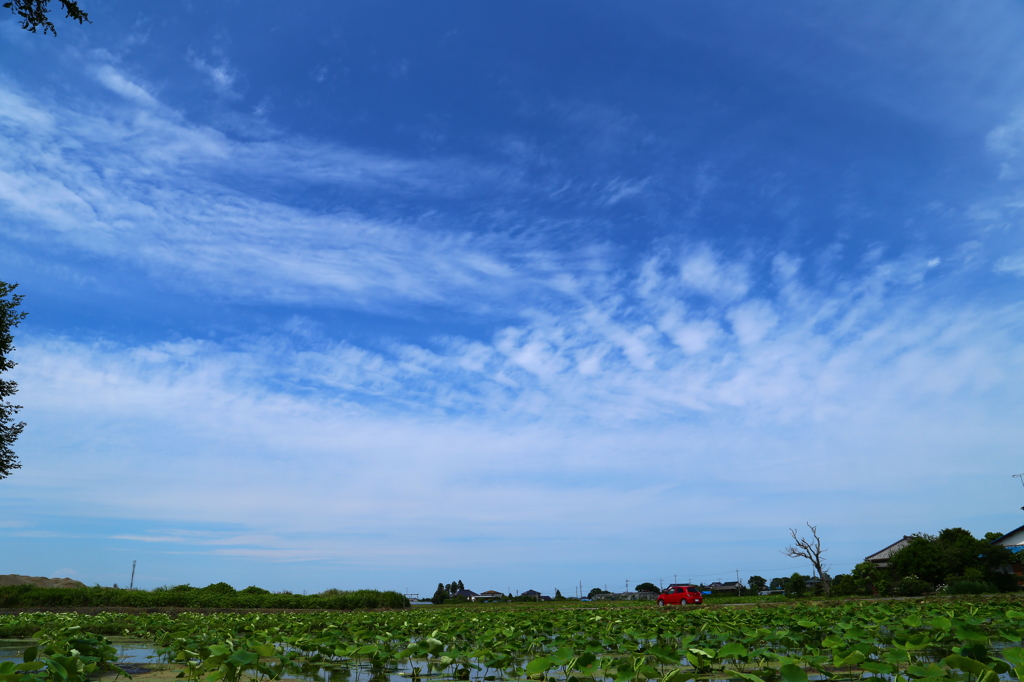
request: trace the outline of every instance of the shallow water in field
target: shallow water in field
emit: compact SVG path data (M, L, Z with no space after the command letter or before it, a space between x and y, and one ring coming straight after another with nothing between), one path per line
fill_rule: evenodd
M33 644L33 640L6 640L0 639L0 662L7 661L13 661L18 662L22 661L22 653L25 648Z
M119 660L129 664L142 664L164 660L157 655L151 643L141 640L112 637L108 637L112 644L117 648ZM7 661L21 662L26 648L35 644L34 640L28 639L0 639L0 662Z
M406 660L387 668L373 668L370 664L348 662L324 665L312 673L290 678L316 682L412 682L421 678L428 682L455 680L451 671L440 673L425 672L430 668L426 660ZM143 680L149 680L150 665L165 671L169 668L167 657L158 655L152 643L141 640L119 637L108 637L112 644L117 648L119 664L128 673ZM28 639L0 639L0 661L22 662L25 648L33 645L35 641ZM493 670L484 671L481 664L481 670L473 670L470 682L500 681L508 679ZM989 647L997 652L1006 646L1016 646L1020 643L990 642ZM882 681L894 679L892 675L873 675L865 672L863 677ZM811 682L825 678L813 674L808 676ZM713 678L702 679L702 682L725 682L727 678L718 681ZM691 667L685 659L679 666L685 668ZM1012 679L1008 673L999 676L1004 680ZM469 662L480 665L478 661L474 659ZM525 667L527 659L519 662ZM420 670L414 673L415 667Z

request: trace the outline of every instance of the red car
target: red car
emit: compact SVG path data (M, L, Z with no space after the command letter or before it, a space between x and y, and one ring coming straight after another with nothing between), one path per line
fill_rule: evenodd
M660 594L657 600L657 605L662 606L669 604L701 604L703 601L703 595L698 587L691 585L683 585L673 584L668 587L664 593Z

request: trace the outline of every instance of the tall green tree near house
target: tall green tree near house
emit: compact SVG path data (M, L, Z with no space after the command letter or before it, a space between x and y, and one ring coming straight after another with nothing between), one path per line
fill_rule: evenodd
M1000 571L1001 567L1021 562L1020 558L1005 547L991 544L1000 534L988 534L985 539L978 540L967 530L960 528L946 528L936 536L915 533L904 547L892 555L889 560L889 572L894 582L915 577L928 583L933 587L961 580L989 581L1003 590L1016 590L1016 578Z
M44 34L51 33L56 37L57 31L49 16L49 0L9 0L2 5L20 18L22 28L34 33L41 27ZM65 11L67 17L82 23L91 23L86 12L80 9L76 0L58 0Z
M786 591L787 595L798 596L803 596L806 591L806 578L802 574L794 573L789 579L786 586Z
M14 421L21 406L13 404L7 400L17 392L17 382L0 378L0 479L4 479L21 466L13 450L13 444L25 427L25 423ZM17 285L0 281L0 376L17 365L9 357L14 350L12 330L26 317L27 313L18 309L23 297L13 293Z

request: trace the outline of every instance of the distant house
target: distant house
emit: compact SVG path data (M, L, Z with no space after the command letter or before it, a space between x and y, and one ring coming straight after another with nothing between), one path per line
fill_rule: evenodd
M535 598L539 600L542 596L540 592L531 589L521 593L520 596L526 596Z
M470 590L466 589L462 589L457 592L452 596L457 597L464 597L467 599L471 600L480 595Z
M1016 554L1024 551L1024 526L1021 526L994 540L990 544L1003 547ZM1024 585L1024 565L1018 563L1000 567L1000 572L1016 574L1018 585Z
M481 593L471 598L472 601L486 601L499 599L503 599L505 595L501 591L489 590Z
M805 588L810 591L815 591L822 587L822 582L820 578L815 577L811 577L805 580ZM825 577L830 579L829 575L826 572Z
M730 581L726 582L714 582L709 585L708 588L713 594L726 593L739 593L743 588L742 582L736 581Z
M486 591L472 598L472 601L484 602L504 599L505 595L503 593L491 590L493 591Z
M870 562L880 568L887 568L889 560L895 553L906 546L911 541L912 536L905 535L899 540L871 555L865 557L865 561Z
M1001 546L1007 548L1012 552L1017 553L1024 551L1024 526L1021 526L998 538L992 541L991 544Z
M630 592L614 593L607 592L595 594L591 600L622 601L652 600L656 598L658 594L647 592Z

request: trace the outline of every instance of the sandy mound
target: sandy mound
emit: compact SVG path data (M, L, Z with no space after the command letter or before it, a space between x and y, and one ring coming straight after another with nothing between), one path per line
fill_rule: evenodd
M34 577L10 574L12 575L0 575L0 587L30 584L42 588L78 588L87 587L82 582L68 578L56 578Z

